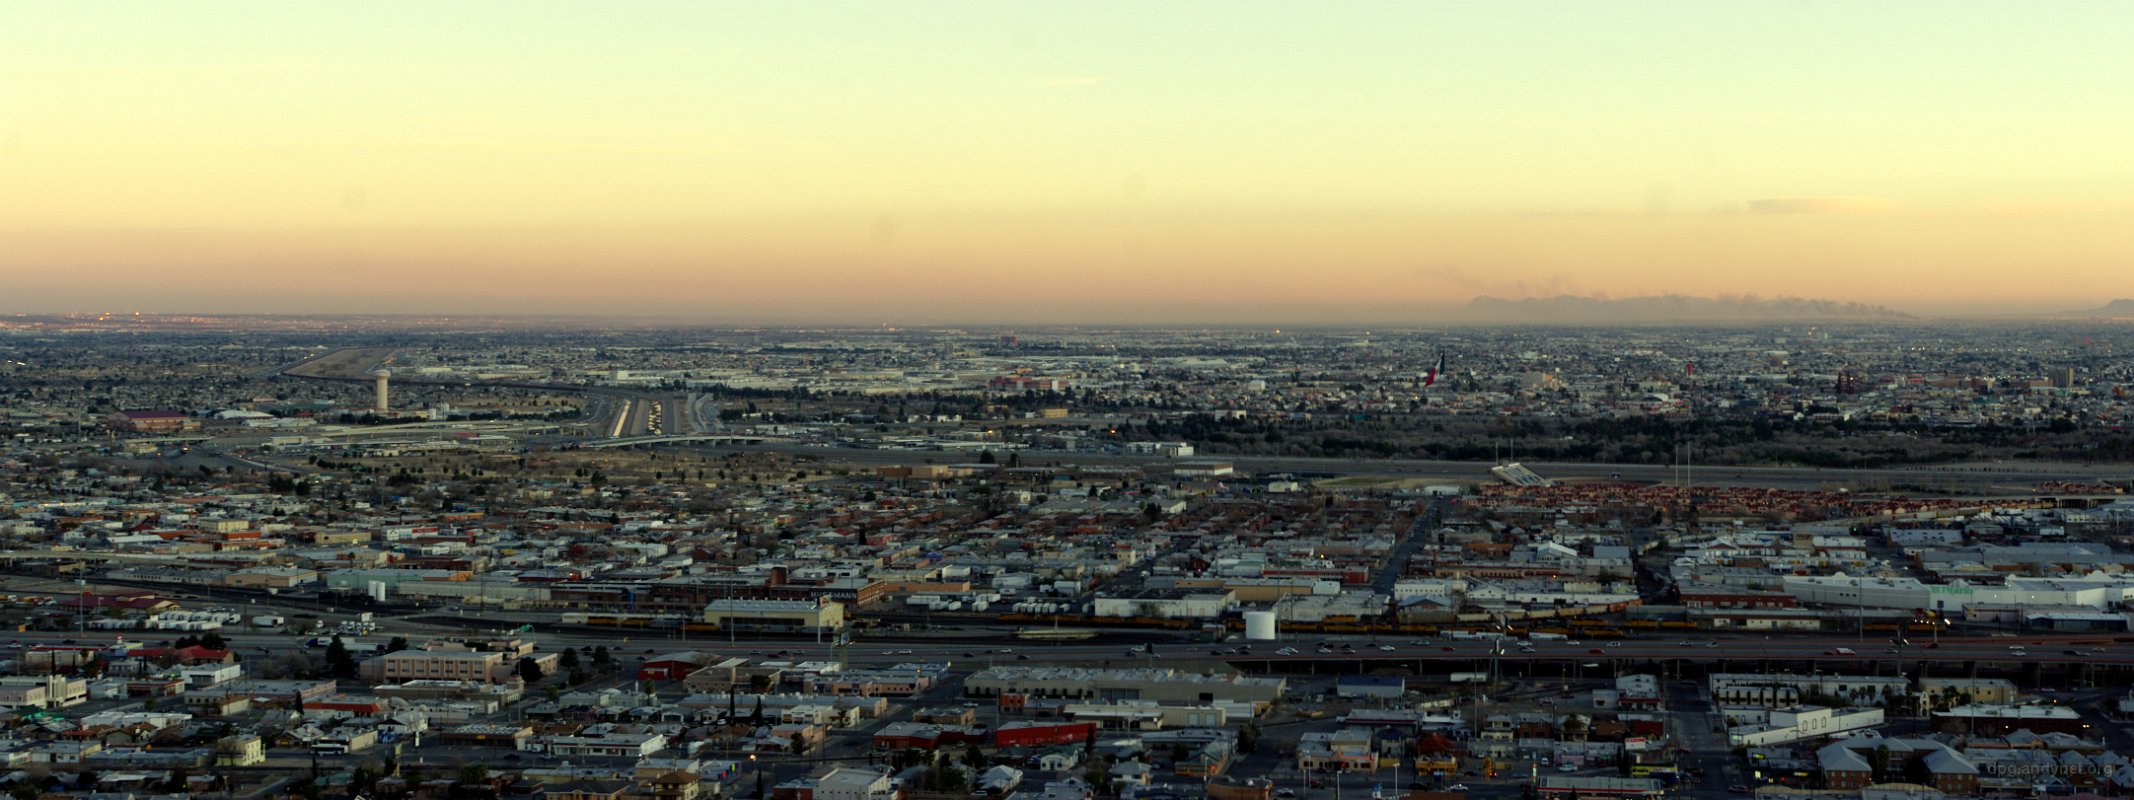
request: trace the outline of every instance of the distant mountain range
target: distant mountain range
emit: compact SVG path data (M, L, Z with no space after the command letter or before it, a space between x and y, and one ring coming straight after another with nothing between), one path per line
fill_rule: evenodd
M2134 318L2134 299L2121 298L2112 300L2098 309L2064 312L2058 315L2062 317L2085 318L2105 317L2110 318Z
M1863 304L1796 298L1708 298L1678 295L1649 296L1616 299L1562 295L1554 297L1513 300L1482 296L1452 314L1447 321L1466 324L1579 325L1663 325L1804 322L1856 322L1912 320L1916 317L1884 307Z

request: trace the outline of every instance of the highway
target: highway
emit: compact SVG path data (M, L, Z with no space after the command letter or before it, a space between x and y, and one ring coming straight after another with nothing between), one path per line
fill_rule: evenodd
M1695 485L1799 489L1881 490L1903 482L1983 496L2032 494L2031 487L2045 481L2091 481L2134 477L2134 468L2123 465L2047 464L2007 464L1898 467L1871 469L1827 469L1803 467L1702 467L1695 471ZM1230 462L1242 471L1258 474L1363 475L1438 480L1450 483L1494 482L1488 462L1395 459L1373 460L1293 457L1228 456L1209 454L1203 458ZM861 464L908 464L931 458L937 461L954 457L937 451L857 448L799 444L765 444L742 446L717 446L708 449L733 452L773 452ZM1570 480L1681 481L1678 467L1667 465L1530 462L1525 465L1547 479ZM1020 450L1020 462L1026 466L1047 466L1166 463L1166 459L1152 456L1082 451Z
M1532 643L1532 652L1521 652L1517 641L1507 640L1501 653L1488 641L1473 640L1382 641L1334 638L1328 652L1319 652L1316 638L1249 643L1249 653L1215 654L1238 648L1239 644L1157 643L1153 659L1140 644L1088 641L1038 641L974 637L974 641L944 641L937 637L860 635L844 651L844 660L865 665L948 659L966 665L971 658L1000 664L1167 665L1198 669L1215 660L1255 668L1302 670L1311 664L1397 666L1442 663L1449 667L1488 661L1494 654L1502 663L1541 662L1615 663L1665 661L1795 661L1830 665L1828 669L1863 668L1863 664L2062 664L2075 661L2093 665L2134 666L2134 642L2118 643L2101 636L1946 639L1936 648L1920 642L1894 648L1885 640L1838 637L1713 638ZM595 631L579 628L548 630L537 624L525 636L547 649L606 646L620 655L700 650L761 659L783 651L788 659L838 659L838 648L831 642L652 631ZM424 636L474 633L466 627L387 618L380 621L387 629L364 640L402 634L418 644ZM23 642L112 641L110 631L8 633ZM248 647L283 647L300 644L288 635L224 633L234 643ZM174 638L171 632L127 633L129 639ZM504 619L494 627L509 630L520 623Z

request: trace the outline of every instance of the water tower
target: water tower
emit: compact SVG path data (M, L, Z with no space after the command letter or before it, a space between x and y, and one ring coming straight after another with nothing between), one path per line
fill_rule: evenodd
M390 371L379 369L372 373L375 382L373 410L380 413L386 412L389 408L388 396Z

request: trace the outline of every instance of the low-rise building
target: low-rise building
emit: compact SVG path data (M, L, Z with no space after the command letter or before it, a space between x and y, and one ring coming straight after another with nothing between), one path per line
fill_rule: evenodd
M1882 708L1834 708L1818 706L1797 706L1772 710L1765 722L1734 727L1728 730L1729 745L1736 747L1759 747L1815 739L1878 726L1885 722Z

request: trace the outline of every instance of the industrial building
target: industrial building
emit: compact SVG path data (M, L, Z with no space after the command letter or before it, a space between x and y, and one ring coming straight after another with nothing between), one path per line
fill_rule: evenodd
M1078 699L1139 700L1201 704L1223 702L1266 704L1279 700L1286 684L1285 679L1248 677L1230 674L1204 675L1167 669L1116 669L993 667L973 674L964 684L966 694L975 697L1001 697L1007 695Z
M827 633L841 630L845 624L845 608L842 603L824 598L805 600L786 600L723 598L710 601L703 610L702 620L725 629L752 631L773 631Z

